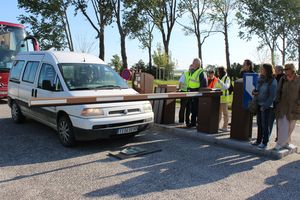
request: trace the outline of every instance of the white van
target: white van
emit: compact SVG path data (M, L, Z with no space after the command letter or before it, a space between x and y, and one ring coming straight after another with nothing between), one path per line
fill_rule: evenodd
M21 53L17 55L10 74L8 89L8 103L11 108L12 119L17 123L22 122L25 117L32 118L57 130L60 141L64 146L74 146L78 140L90 140L113 137L123 135L134 135L146 129L148 125L152 123L154 118L151 103L146 101L111 103L84 104L64 106L42 107L28 107L29 99L34 98L84 97L89 96L99 96L137 94L135 90L129 88L126 82L113 70L101 60L95 56L80 53L68 52L60 52L43 51L39 52L29 52Z

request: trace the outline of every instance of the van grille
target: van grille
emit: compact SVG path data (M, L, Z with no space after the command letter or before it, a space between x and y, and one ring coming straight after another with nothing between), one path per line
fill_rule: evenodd
M120 114L124 114L136 112L140 112L140 109L139 108L135 108L135 109L121 110L109 111L109 115Z
M138 121L133 121L121 123L110 124L104 125L95 125L94 124L93 129L97 129L110 128L118 127L123 126L137 124L146 122L146 120L136 120Z

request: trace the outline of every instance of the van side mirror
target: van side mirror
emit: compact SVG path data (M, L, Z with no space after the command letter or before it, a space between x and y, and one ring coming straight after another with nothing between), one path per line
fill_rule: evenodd
M54 91L54 87L52 85L50 80L43 80L42 83L42 89L49 90L50 91Z

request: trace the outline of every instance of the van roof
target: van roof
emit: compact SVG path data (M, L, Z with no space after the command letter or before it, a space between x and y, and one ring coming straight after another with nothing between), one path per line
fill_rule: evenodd
M92 63L105 64L105 62L97 57L93 55L84 53L71 52L61 51L33 51L31 52L23 52L18 54L21 55L40 55L49 56L56 60L58 64L59 63Z

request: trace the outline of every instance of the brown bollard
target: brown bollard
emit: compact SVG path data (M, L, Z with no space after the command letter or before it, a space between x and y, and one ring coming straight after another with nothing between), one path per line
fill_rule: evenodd
M164 100L164 102L162 114L162 118L161 123L164 124L171 124L175 123L175 117L176 99L171 99L169 100ZM167 85L163 84L158 86L161 88L165 88L165 92L168 93L172 92L176 92L176 85Z
M231 128L230 134L230 138L240 140L248 141L251 139L252 135L252 125L253 117L251 113L243 107L243 90L244 86L243 79L239 79L235 81L234 86L234 90L232 107Z
M199 100L197 126L197 131L212 134L218 133L219 118L220 98L221 94L220 90L218 95L214 94L210 96L206 97L200 97ZM208 90L210 89L205 89Z

